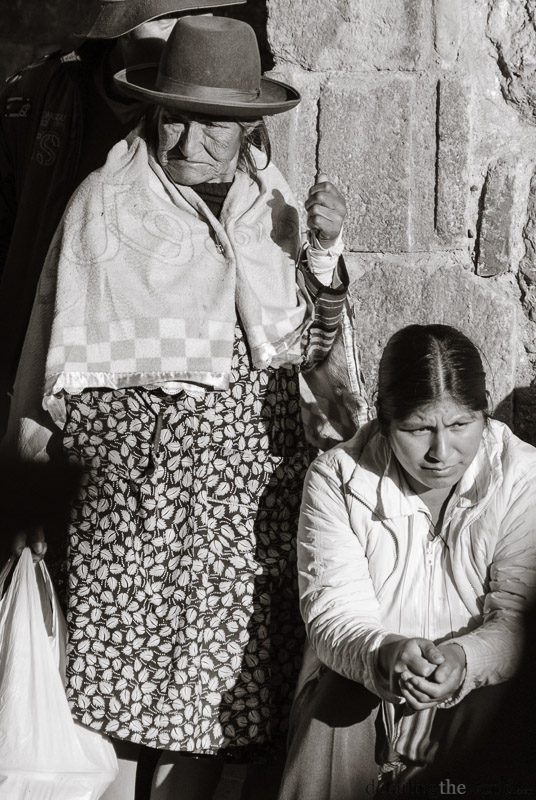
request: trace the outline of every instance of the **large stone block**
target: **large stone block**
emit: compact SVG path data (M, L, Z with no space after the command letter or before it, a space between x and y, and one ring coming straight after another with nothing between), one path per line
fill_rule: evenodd
M526 121L536 125L536 8L533 0L490 0L490 12L488 18L488 34L495 47L498 67L500 71L501 87L505 99L515 107Z
M346 196L349 208L345 237L348 247L353 250L409 250L411 155L411 137L410 118L413 93L413 81L407 76L373 76L361 74L357 77L335 80L326 87L321 96L319 163L323 172L336 175L341 189Z
M442 77L438 84L437 121L437 190L436 229L439 236L447 240L467 236L467 213L470 194L469 179L469 158L471 138L471 92L467 83L454 75Z
M387 339L397 330L405 325L438 323L449 324L463 331L480 347L485 356L485 365L488 376L488 386L495 406L510 396L515 385L517 313L515 304L502 292L463 269L452 266L436 269L424 266L409 268L402 265L378 263L352 284L352 294L354 298L356 326L366 384L371 394L375 388L379 360Z
M431 54L431 21L428 2L422 0L314 0L268 0L268 39L276 60L295 63L312 70L399 69L411 70L421 68Z
M440 268L471 271L473 267L469 250L466 248L456 250L401 253L367 253L345 252L344 257L351 285L360 280L368 271L378 268L380 264L387 268L391 265L397 270L403 269L407 272L414 269L426 269L433 271Z
M515 195L516 173L516 164L501 160L489 168L483 192L481 216L477 255L477 274L486 277L500 274L507 271L510 265L512 248L512 237L511 232L516 210Z
M287 180L300 202L303 203L316 176L317 162L318 107L320 88L320 77L292 66L279 66L268 74L270 76L292 85L300 92L302 100L296 108L286 113L266 118L272 146L272 156L273 160Z
M463 37L464 11L463 0L434 0L433 8L434 18L434 42L435 50L441 62L445 65L453 64L457 60Z
M356 251L406 251L433 247L434 223L435 143L435 95L433 82L402 74L373 75L360 73L350 77L333 79L324 87L320 97L320 122L319 165L322 171L337 175L337 181L347 199L349 210L345 236L349 248Z

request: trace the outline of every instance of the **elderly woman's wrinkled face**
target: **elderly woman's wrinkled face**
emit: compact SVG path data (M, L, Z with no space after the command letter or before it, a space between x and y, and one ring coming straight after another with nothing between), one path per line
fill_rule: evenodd
M158 119L158 135L157 158L172 180L181 185L195 185L206 182L221 182L232 181L237 167L244 131L237 121L214 118L185 112L181 113L161 108Z
M388 438L392 449L398 461L404 470L412 487L417 493L431 489L449 489L457 483L473 460L479 448L485 426L485 419L482 411L475 412L460 404L449 394L445 394L438 400L422 407L405 419L392 421Z

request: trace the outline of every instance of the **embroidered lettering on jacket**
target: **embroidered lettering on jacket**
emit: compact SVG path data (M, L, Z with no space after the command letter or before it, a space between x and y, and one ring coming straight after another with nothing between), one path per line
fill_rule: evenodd
M7 97L6 106L6 110L4 116L10 118L27 118L29 114L31 106L30 100L31 99L19 96Z
M67 114L48 111L44 111L41 118L40 127L36 137L36 150L32 158L41 166L48 167L56 162L58 151L61 145L63 129L67 118Z
M55 163L61 142L60 137L55 133L40 131L37 136L37 140L39 149L35 155L35 159L40 166L49 166Z

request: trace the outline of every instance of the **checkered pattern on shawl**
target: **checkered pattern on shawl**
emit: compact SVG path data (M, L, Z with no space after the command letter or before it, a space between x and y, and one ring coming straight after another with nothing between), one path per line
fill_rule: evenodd
M306 299L296 285L296 262L300 245L298 213L286 182L272 164L254 180L238 171L218 221L191 187L173 187L149 153L145 141L136 135L112 148L105 166L88 177L73 196L57 232L46 261L37 300L44 316L52 303L54 308L45 379L45 398L64 391L77 392L87 387L119 387L160 384L171 381L191 381L218 388L227 388L230 373L236 310L241 316L255 366L280 365L301 361L300 338L309 323ZM151 168L165 187L167 199L151 189Z

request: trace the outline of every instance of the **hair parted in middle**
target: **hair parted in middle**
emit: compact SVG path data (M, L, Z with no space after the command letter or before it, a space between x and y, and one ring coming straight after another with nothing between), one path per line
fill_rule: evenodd
M486 376L478 348L468 337L454 327L441 324L420 325L416 324L399 329L387 342L380 361L377 398L377 414L382 434L388 435L391 421L405 419L418 409L448 394L457 402L472 411L483 411L486 417L488 413L488 394L486 388Z

